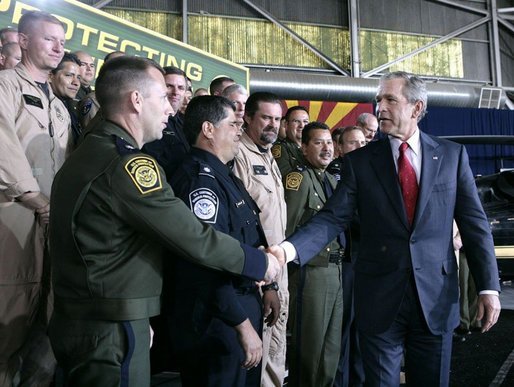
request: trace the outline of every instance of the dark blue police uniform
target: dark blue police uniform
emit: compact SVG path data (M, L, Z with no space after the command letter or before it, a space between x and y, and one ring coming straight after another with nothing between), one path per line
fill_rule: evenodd
M144 145L142 150L156 159L161 167L164 169L168 181L170 178L186 156L190 149L190 146L183 131L183 119L179 112L174 116L170 116L166 127L163 131L163 137L159 139Z
M173 291L170 324L170 329L180 364L183 386L260 386L260 366L247 371L240 366L245 358L233 327L249 318L257 333L262 336L262 305L258 289L253 281L229 275L200 267L181 259L176 261L174 269L171 273ZM225 164L212 154L197 148L192 148L191 152L169 181L177 196L183 200L200 220L231 236L240 241L256 247L267 245L258 215L258 208L240 181Z

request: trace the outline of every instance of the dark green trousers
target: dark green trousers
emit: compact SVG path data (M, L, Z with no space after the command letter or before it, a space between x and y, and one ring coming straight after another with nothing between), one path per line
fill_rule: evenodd
M337 370L341 347L341 341L343 310L342 279L341 266L330 262L328 267L305 266L301 268L289 265L290 317L292 338L288 356L289 362L289 384L293 387L332 387Z
M63 386L84 387L141 387L150 386L149 341L150 343L149 323L148 319L115 322L115 321L75 320L55 313L50 321L49 334L53 350L58 362L59 384Z

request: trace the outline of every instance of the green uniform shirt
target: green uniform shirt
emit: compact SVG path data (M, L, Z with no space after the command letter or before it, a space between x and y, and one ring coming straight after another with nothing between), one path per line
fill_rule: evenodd
M306 162L301 148L295 143L286 138L285 140L279 139L273 146L271 151L279 167L282 176L286 176L290 172L297 170L297 168L305 166Z
M334 190L336 186L336 181L334 177L328 173L314 169L310 166L301 171L299 170L287 174L284 179L285 194L285 198L287 206L287 223L286 236L291 235L298 227L307 222L323 207L327 199L322 180L326 177ZM307 265L328 267L330 252L334 252L341 247L336 238L331 242L314 258L307 263Z
M57 175L52 189L50 231L50 247L55 295L55 310L70 317L103 320L133 320L159 314L162 279L161 261L163 254L162 247L203 266L244 275L254 279L262 279L265 273L267 260L262 259L263 253L211 228L197 220L181 200L175 197L171 188L165 181L163 171L154 159L142 153L128 133L113 123L104 122L102 127L95 129L69 158ZM261 254L258 260L248 256L254 254Z

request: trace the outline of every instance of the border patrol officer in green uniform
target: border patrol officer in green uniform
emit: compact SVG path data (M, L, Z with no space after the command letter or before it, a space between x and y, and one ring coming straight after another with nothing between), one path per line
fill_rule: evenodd
M153 159L139 151L143 144L159 138L172 110L167 99L163 71L155 62L142 58L126 56L111 60L103 66L98 77L96 93L106 120L87 135L80 147L69 157L56 177L52 189L50 227L50 247L55 295L55 308L49 328L51 342L66 383L71 386L150 386L149 350L151 338L148 319L160 313L162 246L198 264L259 280L263 278L268 265L268 275L273 278L279 273L279 265L271 255L266 261L260 250L245 245L199 222L165 182L162 168Z
M301 146L302 138L302 131L305 125L309 123L309 115L307 109L302 106L294 106L289 108L285 116L285 124L286 138L277 140L271 150L272 154L276 161L283 176L296 169L305 165L305 160Z
M302 267L295 263L289 264L290 314L290 325L292 332L292 338L289 357L290 361L289 385L310 387L319 386L332 386L337 369L340 352L343 311L342 276L342 264L345 243L344 234L329 243L315 258ZM303 128L302 139L302 149L308 165L302 170L289 173L285 178L285 198L287 205L287 226L286 235L290 235L322 208L336 186L336 179L324 170L332 160L333 152L332 138L328 126L319 122L312 122Z

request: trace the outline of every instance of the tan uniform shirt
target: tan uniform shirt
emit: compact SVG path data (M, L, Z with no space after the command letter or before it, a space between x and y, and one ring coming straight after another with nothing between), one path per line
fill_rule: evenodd
M70 118L65 106L53 93L49 86L50 100L28 73L21 63L15 69L0 71L0 223L2 227L0 249L0 256L2 260L0 267L0 284L40 282L40 265L42 261L42 251L43 241L41 236L35 241L35 235L40 231L32 211L15 202L15 198L26 192L41 192L49 198L53 179L57 171L64 162L70 127Z
M245 187L257 204L261 211L260 218L269 245L279 244L285 238L285 234L287 218L286 206L284 198L284 190L280 171L270 151L263 153L259 149L248 136L245 132L241 137L241 143L240 150L234 161L234 172L243 182Z
M260 219L268 244L272 245L280 243L285 237L287 217L287 209L284 197L284 190L280 170L270 151L262 152L244 132L241 138L240 150L234 161L234 172L243 182L245 187L261 210ZM270 328L264 323L262 342L263 340L263 348L261 387L275 386L279 387L283 385L285 374L286 328L288 317L289 298L287 265L285 264L277 281L279 288L278 295L280 302L280 315L276 324Z

